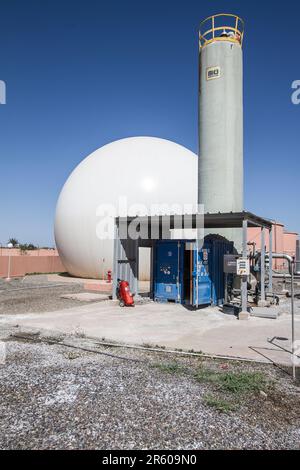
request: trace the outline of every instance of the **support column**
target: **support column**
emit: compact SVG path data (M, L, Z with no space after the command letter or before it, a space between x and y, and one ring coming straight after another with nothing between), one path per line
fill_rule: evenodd
M273 224L272 226L269 230L269 279L268 292L272 294L273 292L273 277L272 279L273 271L273 258L272 254L273 250Z
M119 237L119 231L118 226L116 221L115 219L114 228L114 234L113 255L113 276L112 295L112 299L117 301L117 297L116 293L118 280L117 281L118 273L118 266L119 246L120 242Z
M239 314L239 320L245 319L249 319L249 313L247 310L247 276L242 276L241 279L241 311ZM242 254L243 258L247 258L248 254L247 252L248 226L248 222L247 220L243 220L243 225L242 232L243 230L242 243Z
M139 282L138 284L139 272L139 241L137 240L133 240L132 243L134 243L134 250L135 260L132 265L133 283L133 293L136 295L138 295L138 290Z
M260 276L261 280L260 284L261 290L261 295L260 300L258 304L259 306L263 307L266 305L265 286L265 227L261 227L261 251Z

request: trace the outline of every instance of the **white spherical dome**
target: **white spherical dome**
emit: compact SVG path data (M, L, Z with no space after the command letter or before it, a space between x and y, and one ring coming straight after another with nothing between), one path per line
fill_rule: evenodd
M153 204L197 204L197 155L182 146L170 141L158 138L148 137L133 137L119 140L99 148L81 162L69 176L60 194L56 208L55 225L55 240L60 256L65 267L70 274L81 277L102 278L105 273L113 268L113 239L101 239L97 228L102 217L99 208L104 204L109 204L116 208L116 215L118 215L119 197L127 198L128 215L135 215L138 209L137 205L143 204L148 208Z

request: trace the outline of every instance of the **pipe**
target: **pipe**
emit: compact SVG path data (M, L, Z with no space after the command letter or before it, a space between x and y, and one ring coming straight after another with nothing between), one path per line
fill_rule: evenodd
M300 271L296 270L296 266L300 264L300 260L295 261L294 257L284 253L272 253L272 257L274 258L285 259L288 261L289 265L289 274L291 277L292 266L294 263L293 275L298 276L300 276ZM261 255L262 254L258 251L254 257L255 263L257 262ZM268 258L270 253L266 253L266 258ZM277 276L273 274L273 277L279 277Z
M254 242L248 242L247 244L248 246L252 246L252 254L253 258L254 258L256 250L256 243Z
M294 275L299 275L300 272L295 270L295 258L291 256L284 253L272 253L272 257L275 258L284 259L288 261L289 265L289 272L291 279L291 318L292 322L291 326L292 346L292 372L293 380L296 380L296 376L295 353L295 329L294 322L295 324L294 315ZM258 252L255 256L255 262L259 258L260 254ZM266 253L266 257L268 258L270 254Z
M283 258L289 261L289 271L290 277L293 273L293 276L300 276L300 271L296 270L299 268L296 268L297 264L300 265L300 260L296 261L295 258L289 255L285 254L280 254L274 253L272 254L273 258ZM292 269L292 267L294 264L294 269Z
M296 241L296 248L295 265L295 270L294 274L300 273L300 241L298 238Z
M294 323L294 275L293 271L292 269L291 280L291 303L292 323L292 366L293 376L293 380L296 380L296 373L295 354L295 333L294 328L295 330Z
M273 278L277 278L290 279L291 277L291 275L287 273L273 273L272 276ZM294 279L297 278L297 280L300 276L300 274L295 274L294 272Z
M289 265L289 274L292 275L293 270L294 258L291 256L287 254L283 253L272 253L272 257L276 259L284 259L288 261ZM266 257L268 258L269 257L269 253L266 253Z
M291 278L291 313L292 323L291 327L292 331L291 330L292 342L292 370L293 380L296 380L296 376L295 353L295 342L294 309L294 280L295 262L294 257L291 256L283 253L275 253L271 255L274 257L272 258L278 258L285 259L288 261L289 265L289 271Z

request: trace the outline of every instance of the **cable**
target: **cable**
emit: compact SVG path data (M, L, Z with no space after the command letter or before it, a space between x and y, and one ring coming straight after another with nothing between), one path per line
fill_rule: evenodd
M133 349L149 352L165 353L167 354L198 357L205 358L214 359L218 359L236 361L260 363L265 363L265 361L237 356L214 355L210 354L189 352L187 351L182 351L153 348L125 344L102 342L98 342L98 340L96 344L103 346L120 348ZM138 359L129 358L99 351L69 344L44 338L43 340L39 339L40 342L50 343L64 346L89 352L105 355L111 357L129 361L145 363L145 361ZM35 342L38 341L36 339L12 334L11 337L27 340Z
M136 359L126 357L104 352L73 345L72 345L58 341L51 340L46 338L42 339L39 338L39 342L43 342L48 343L59 345L75 349L78 349L86 352L90 352L114 358L135 362L143 362L142 360ZM14 338L28 340L33 342L37 342L37 338L32 338L20 335L15 335L13 334L9 336Z

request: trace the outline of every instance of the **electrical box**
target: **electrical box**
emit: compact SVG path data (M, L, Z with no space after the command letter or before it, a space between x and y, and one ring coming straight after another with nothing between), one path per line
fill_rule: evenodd
M223 269L224 273L231 274L236 274L237 272L237 260L238 256L237 255L229 254L225 254L224 256Z

